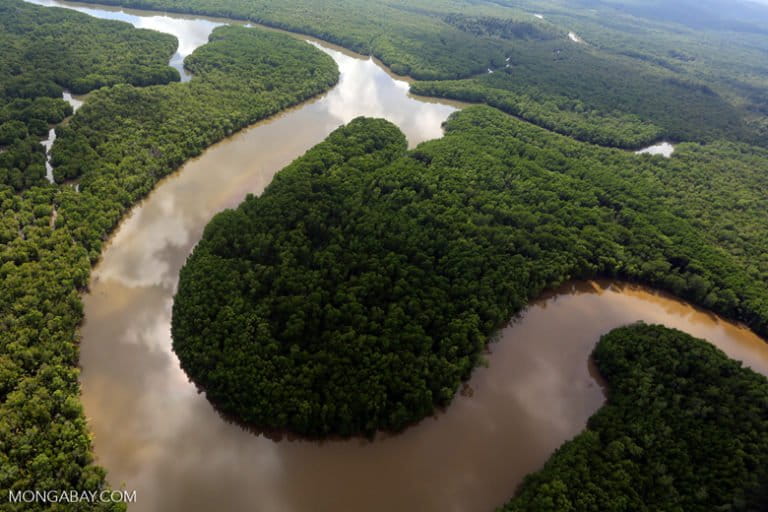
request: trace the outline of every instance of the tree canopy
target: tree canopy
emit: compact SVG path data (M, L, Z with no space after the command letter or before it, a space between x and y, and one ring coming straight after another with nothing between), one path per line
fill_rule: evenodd
M473 369L488 337L545 289L569 279L602 275L640 281L663 288L768 333L768 293L749 273L749 257L720 248L717 221L699 230L689 219L696 217L698 205L687 212L680 196L665 196L665 160L582 144L514 119L490 107L473 107L454 114L445 125L446 136L407 151L399 130L383 120L356 119L279 173L261 197L248 197L237 209L221 213L212 220L181 273L172 322L173 345L186 372L221 410L255 426L313 435L372 433L377 429L398 430L447 404Z
M768 380L729 358L710 344L679 331L658 326L640 324L617 329L602 337L594 353L594 359L608 386L608 402L590 419L586 430L560 448L541 470L527 477L516 497L503 507L499 512L624 512L667 511L710 512L714 510L747 511L764 510L768 497Z
M472 0L387 0L373 3L366 0L306 0L300 4L286 0L98 0L103 3L176 12L226 16L308 34L381 59L392 71L421 80L413 86L413 93L487 103L540 126L583 140L616 147L637 148L662 139L705 142L724 138L765 146L768 140L768 81L764 57L768 42L758 20L768 19L768 7L743 1L727 4L722 0L688 1L676 0L674 7L640 1L498 0L483 3Z
M56 127L60 137L54 147L57 179L80 178L79 188L37 180L19 187L0 181L0 431L0 508L13 511L48 510L46 503L7 503L8 491L62 489L97 491L106 486L104 471L93 463L90 438L79 396L77 328L84 316L79 295L87 286L91 265L99 258L101 246L122 215L162 178L208 145L253 122L328 89L339 77L334 61L318 49L285 35L244 28L221 28L212 33L211 42L188 57L187 66L196 74L190 82L144 87L120 84L95 91L66 125ZM82 36L92 33L92 42L71 43L91 48L97 61L128 50L110 42L109 33L123 42L146 36L157 46L145 49L148 60L163 58L166 63L173 50L172 38L63 10L36 7L9 0L0 0L0 7L31 11L29 23L34 26L35 20L73 20ZM66 510L121 510L122 503L66 504ZM24 134L23 123L11 123L0 134L10 139ZM17 38L14 44L31 55L39 45L33 39ZM78 69L64 68L68 61L62 60L62 76L80 76ZM39 140L28 137L23 143L40 148ZM0 162L15 150L0 151Z
M184 270L174 308L174 345L186 370L221 410L264 428L281 428L312 435L370 433L380 428L398 430L450 401L461 379L471 372L488 337L535 295L570 278L605 275L646 282L746 323L760 334L768 334L768 204L764 192L768 127L764 41L745 19L719 23L711 15L699 34L655 14L611 7L616 2L592 2L594 10L575 9L566 0L311 1L298 4L284 0L110 0L114 4L231 16L311 34L378 57L398 72L420 79L413 90L482 101L576 139L632 148L662 135L698 143L681 144L673 159L639 156L575 141L512 118L490 107L474 107L451 117L444 137L408 151L402 133L385 121L357 119L280 173L263 196L215 217ZM192 81L182 84L167 63L176 43L170 36L60 10L0 0L0 497L8 490L105 487L104 472L94 464L85 418L78 398L77 326L83 320L80 294L106 239L124 214L160 180L207 146L254 122L330 88L338 80L338 70L327 55L286 35L226 26L187 59ZM762 435L766 426L755 420L754 406L763 406L762 385L742 386L743 370L721 371L723 388L735 391L727 398L693 377L668 385L652 372L685 358L692 347L689 369L708 357L707 351L679 341L680 352L656 351L643 359L643 383L650 377L667 389L683 385L684 396L664 395L654 404L681 403L700 415L681 420L679 432L664 427L681 410L665 407L642 424L643 432L665 432L675 442L649 446L653 465L630 457L626 474L652 469L657 488L644 487L643 503L694 510L716 503L746 510L762 494L764 439L730 423L732 417ZM45 155L39 143L51 124L60 123L73 113L60 98L63 87L77 93L99 88L66 126L59 125L53 153L57 185L43 180ZM589 433L577 464L595 458L594 482L615 494L600 503L625 503L617 493L626 483L616 482L600 460L605 439ZM702 450L702 464L716 465L700 477L678 465L696 448L681 437L706 441L715 435L716 447L733 461ZM577 493L572 475L524 494L572 500L586 496ZM712 430L711 396L722 403L724 429ZM590 429L621 431L620 417L593 420ZM603 356L600 370L623 372L621 358ZM119 504L82 505L70 509L119 509ZM606 456L635 446L605 445ZM574 29L587 43L569 42L567 32Z
M63 88L79 94L104 86L119 83L142 85L165 83L179 79L178 72L167 64L176 47L176 38L148 30L138 30L123 22L98 20L83 14L64 9L39 7L15 0L1 0L0 5L0 184L10 186L17 191L45 183L45 151L38 141L47 136L50 125L59 123L72 113L72 107L62 99Z

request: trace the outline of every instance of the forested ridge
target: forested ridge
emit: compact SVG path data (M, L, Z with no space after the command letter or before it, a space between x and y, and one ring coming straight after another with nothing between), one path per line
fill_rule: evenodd
M586 430L560 448L541 470L527 477L517 495L499 512L613 512L678 511L693 512L765 510L768 492L768 380L731 359L709 343L673 329L640 324L617 329L602 337L594 352L594 358L607 383L608 403L591 417Z
M104 470L94 465L89 435L79 399L77 329L84 316L79 294L87 286L91 265L99 258L101 246L127 209L146 194L157 181L210 144L255 121L328 89L339 77L333 60L316 48L287 36L254 29L223 27L213 32L210 45L201 47L187 59L187 66L196 74L190 82L144 87L117 85L96 91L66 126L56 127L61 139L55 144L56 175L59 180L78 177L79 190L69 185L32 184L22 191L0 183L0 228L0 346L0 509L25 511L49 508L44 504L7 503L9 490L52 489L98 490L104 486ZM59 13L87 20L82 26L110 32L128 25L96 20L68 11L29 6L10 0L0 0L0 5L13 9L39 11L41 20ZM157 38L157 52L147 50L148 59L163 54L166 61L174 49L166 44L168 36L137 30ZM67 510L122 510L120 503L62 505ZM94 40L100 44L97 61L114 50L106 37ZM135 38L131 28L121 40ZM21 49L32 42L16 41Z
M173 312L172 335L183 368L221 410L256 426L314 435L371 433L377 429L398 430L450 402L461 380L469 376L489 335L543 291L570 279L599 275L640 281L661 288L748 324L759 333L768 333L768 296L763 279L755 279L750 255L721 248L716 240L725 230L748 231L764 220L753 218L744 228L712 222L701 230L692 224L699 207L686 211L685 193L696 196L696 189L682 189L672 196L665 190L675 184L666 173L667 160L586 145L521 122L489 107L473 107L451 115L443 139L427 142L408 152L394 127L383 121L358 119L279 173L261 197L249 197L238 209L217 214L183 269ZM728 205L713 205L713 216L727 213Z
M176 48L175 37L147 30L138 30L125 23L99 20L69 10L44 8L12 0L3 0L0 4L0 185L7 185L17 191L45 183L45 152L39 141L48 135L49 125L59 123L72 113L72 107L62 99L63 89L84 93L102 86L125 82L140 85L164 83L179 79L178 72L166 64Z

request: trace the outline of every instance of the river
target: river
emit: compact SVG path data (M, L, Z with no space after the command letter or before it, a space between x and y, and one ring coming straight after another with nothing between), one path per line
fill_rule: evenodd
M640 154L659 155L667 158L671 157L675 150L675 146L669 142L663 141L634 152L636 154Z
M509 498L524 475L540 467L556 447L582 430L587 420L603 403L605 395L588 357L600 335L615 327L639 320L674 326L706 339L763 373L768 373L768 346L750 332L667 296L634 286L596 282L571 284L533 303L514 324L504 329L488 349L488 365L477 369L449 408L397 435L380 435L373 441L359 439L321 442L266 438L224 421L184 375L170 346L170 312L179 270L214 212L237 205L247 193L260 193L278 170L320 141L333 129L359 115L386 117L406 132L410 145L442 135L441 124L458 105L409 97L407 83L390 75L374 61L313 40L338 63L341 82L327 94L241 132L211 148L166 179L126 217L108 245L91 277L90 292L84 299L86 321L81 331L82 398L98 462L107 469L110 485L138 491L132 511L192 512L251 510L267 512L355 512L360 511L489 512ZM74 6L96 16L124 19L139 26L163 29L166 18L170 32L183 24L198 43L181 42L181 47L200 43L218 21L146 12L86 6Z

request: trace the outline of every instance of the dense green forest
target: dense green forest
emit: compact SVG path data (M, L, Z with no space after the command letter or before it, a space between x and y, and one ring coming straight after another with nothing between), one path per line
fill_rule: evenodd
M126 208L149 191L159 177L201 152L204 148L241 128L327 89L338 81L338 71L332 59L318 50L308 53L306 44L279 33L224 26L213 31L210 43L198 49L186 59L185 66L195 74L196 80L159 87L138 88L122 85L94 93L69 124L58 132L59 137L52 153L55 177L58 182L81 177L80 190L89 194L64 195L61 201L68 209L59 222L69 226L77 237L91 252L94 260L98 257L103 233L115 225ZM91 197L98 201L90 205Z
M673 159L636 155L582 143L528 124L489 107L473 107L450 118L445 137L408 152L402 133L384 120L357 119L280 173L265 194L215 218L183 271L174 311L174 345L186 370L220 409L255 425L322 436L400 429L449 401L476 364L489 335L542 291L568 279L602 275L650 283L747 324L758 333L768 335L768 199L765 195L768 98L764 36L743 18L719 24L704 16L694 30L631 1L635 8L618 8L613 1L582 0L577 15L566 0L477 3L461 0L369 1L111 0L114 4L233 16L308 33L381 58L395 70L418 78L414 91L483 101L542 126L585 141L632 148L663 136L707 144L681 143ZM336 82L339 73L329 56L285 35L222 26L186 62L195 79L182 85L167 61L176 46L172 37L66 11L0 0L0 454L0 504L10 489L51 488L96 489L104 485L104 472L93 463L77 382L77 327L82 320L81 293L106 239L124 213L162 178L212 143L257 120L321 92ZM737 459L718 488L716 467L694 480L669 484L669 475L681 468L655 465L659 506L722 498L736 510L749 504L752 481L763 477L750 450L717 445ZM101 87L59 133L53 153L57 185L46 183L40 137L73 112L60 98L63 87L79 93ZM517 509L550 485L542 480L567 471L557 459L523 489ZM579 461L591 460L600 438L579 442ZM660 446L653 461L683 452L679 444ZM601 368L611 380L611 358L605 354ZM558 482L552 499L571 496ZM712 434L698 422L680 428ZM587 43L569 41L569 30L575 30ZM614 430L596 418L589 428ZM754 421L747 406L736 417ZM736 439L753 440L733 425ZM740 386L727 407L745 394ZM79 189L62 183L79 179Z
M168 82L179 79L178 72L167 65L169 57L175 52L176 42L174 37L147 30L138 30L125 23L102 21L69 10L43 8L18 1L4 0L0 4L0 184L10 186L16 191L45 183L45 152L39 141L47 136L50 125L60 122L72 113L71 106L62 99L63 89L84 93L102 86L120 83L143 85Z
M187 65L195 74L193 81L141 88L123 84L95 91L66 127L56 128L61 137L55 147L58 178L79 176L80 187L44 184L21 191L0 183L0 282L0 488L0 506L3 510L34 511L32 503L6 504L9 489L63 489L94 490L104 486L104 471L93 464L89 434L79 399L77 329L84 316L79 295L87 285L91 265L99 258L101 246L122 215L160 179L208 145L249 124L328 89L339 77L334 61L319 50L288 36L254 29L222 27L213 32L210 44L200 48L187 59ZM123 30L128 25L97 21L68 11L32 7L10 0L0 0L0 5L39 11L38 18L60 13L88 20L83 24L95 32L101 22L106 31ZM110 502L93 505L81 503L65 510L120 509ZM166 46L167 36L157 35L156 42L166 60L174 48ZM109 39L101 39L101 56L110 54Z
M314 35L362 53L376 55L394 71L425 81L413 85L413 93L487 103L538 125L588 142L634 149L663 138L681 141L737 140L765 146L768 140L768 68L765 61L768 39L755 20L768 19L768 8L742 2L737 9L726 7L722 0L708 0L694 8L681 1L677 7L639 2L618 2L591 0L498 0L484 4L467 0L389 0L375 4L362 0L291 2L283 0L105 0L109 4L192 13L229 16ZM717 23L715 12L738 12L729 23ZM701 22L692 27L681 23L692 12L698 12ZM573 30L587 40L577 44L567 36Z
M220 16L251 21L310 35L335 43L360 53L375 55L395 72L423 79L457 78L484 71L489 66L502 64L507 43L491 37L479 38L467 33L443 20L444 13L432 13L429 6L421 6L408 2L372 2L365 0L339 0L332 2L321 0L307 0L300 2L280 0L105 0L103 4L186 13ZM447 12L464 11L463 2L456 2ZM481 12L498 10L490 4L485 7L477 5L474 10Z
M759 135L749 131L740 111L703 84L679 78L668 72L651 72L624 59L598 55L583 45L558 41L527 45L512 52L505 67L476 78L452 81L417 82L410 87L415 94L487 103L509 113L554 131L597 144L629 148L639 148L661 138L692 141L708 141L718 138L755 142Z
M608 386L608 403L591 417L586 430L557 451L542 470L527 477L518 494L499 512L627 512L678 511L693 512L765 510L768 492L768 380L727 357L709 343L673 329L639 324L617 329L602 337L594 352L594 359Z
M216 215L182 271L172 322L174 346L183 367L221 410L263 428L283 428L309 435L370 433L377 429L400 429L450 401L462 379L468 378L488 337L532 298L566 280L601 275L641 281L669 291L748 324L759 333L768 333L768 295L764 282L751 274L752 259L733 236L734 251L724 250L717 241L726 230L763 231L765 213L736 229L728 223L697 218L703 229L693 225L705 196L691 187L668 194L668 161L577 142L515 119L489 107L473 107L454 114L445 125L446 136L407 152L402 135L385 121L360 119L335 132L324 142L279 173L261 197L249 197L239 208ZM713 205L712 217L730 210L727 204ZM686 193L699 202L686 210Z

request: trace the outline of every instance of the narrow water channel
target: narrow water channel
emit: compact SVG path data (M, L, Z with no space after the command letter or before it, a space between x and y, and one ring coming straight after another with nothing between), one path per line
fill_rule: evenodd
M128 215L109 244L91 278L90 293L84 297L86 322L82 329L81 357L83 400L98 462L107 469L110 485L138 491L132 511L205 512L219 510L272 512L451 511L488 512L508 499L525 474L540 467L556 447L582 430L588 417L600 407L605 397L588 358L599 336L612 328L639 320L676 327L707 339L762 373L768 373L768 346L752 333L670 297L634 286L597 282L571 284L536 302L489 347L488 366L479 368L448 409L397 435L365 440L315 442L265 438L223 421L185 376L171 350L170 313L179 270L213 213L238 204L247 193L260 193L278 170L320 141L337 126L361 115L386 117L405 131L411 145L442 135L441 124L457 106L410 97L406 82L395 79L374 62L314 41L336 61L342 74L339 85L323 96L241 132L212 147L164 181ZM182 18L195 35L210 32L212 20L162 15L137 11L109 10L88 5L87 13L104 17L168 18L170 27ZM46 5L63 3L39 0Z

